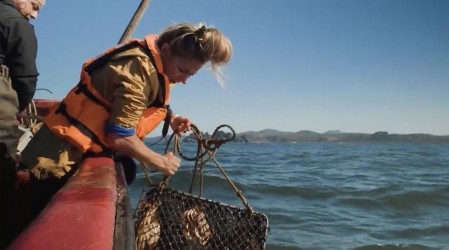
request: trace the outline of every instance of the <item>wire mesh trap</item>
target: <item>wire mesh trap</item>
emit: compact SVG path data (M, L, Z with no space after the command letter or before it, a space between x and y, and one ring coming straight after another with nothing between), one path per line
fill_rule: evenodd
M136 210L136 229L138 250L145 249L264 249L268 228L268 218L263 214L255 212L250 214L248 210L239 208L167 188L160 190L155 186L150 186L145 189L140 199L138 208Z
M214 157L219 145L214 145L213 139L219 126L210 139L202 139L199 132L194 133L198 139L198 148L197 157L193 158L184 157L178 148L179 155L184 159L196 161L195 170L200 169L200 177L198 181L200 184L199 195L193 195L191 191L195 173L192 178L190 193L172 189L166 185L169 177L165 177L158 185L154 185L149 177L150 185L144 189L135 212L135 218L136 244L137 250L152 249L264 249L269 229L267 216L253 211L241 193L226 174ZM202 185L202 168L205 162L202 156L207 156L208 160L212 159L242 201L245 208L240 208L201 197ZM223 144L223 139L219 139L218 143ZM194 126L194 132L198 129Z

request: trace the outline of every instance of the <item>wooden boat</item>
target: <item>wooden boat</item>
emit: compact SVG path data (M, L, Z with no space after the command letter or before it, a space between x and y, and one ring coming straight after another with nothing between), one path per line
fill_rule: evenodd
M108 158L92 158L84 161L77 172L62 189L57 192L47 206L39 215L11 244L8 249L132 249L134 245L134 234L132 213L127 196L127 188L121 168Z
M128 187L123 167L124 163L128 165L134 163L129 161L120 161L114 162L111 158L102 157L98 158L88 158L81 163L78 170L59 191L55 194L47 205L26 229L21 232L12 242L7 249L133 249L135 245L133 215L128 196ZM27 184L30 178L28 171L19 171L15 186L17 196L19 200L18 204L27 204L25 199L29 198ZM59 101L55 100L35 99L34 104L36 113L35 117L45 116L53 105L57 105ZM26 213L26 207L17 209ZM131 168L136 166L125 166Z

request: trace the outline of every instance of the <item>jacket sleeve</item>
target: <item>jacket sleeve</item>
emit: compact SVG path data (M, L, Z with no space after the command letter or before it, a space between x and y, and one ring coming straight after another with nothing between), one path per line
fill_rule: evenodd
M16 90L18 97L20 107L20 111L24 110L32 99L35 93L38 74L36 65L37 47L37 40L35 35L34 28L25 18L12 18L11 20L9 39L6 54L7 64L10 70L10 74L13 88Z
M112 61L109 65L110 74L115 76L111 82L115 87L113 95L115 98L112 104L110 121L115 124L125 127L136 127L143 112L149 103L149 98L153 92L157 93L158 88L151 83L157 82L156 74L151 74L151 70L149 67L149 59L142 57L127 57Z
M139 121L140 117L147 106L156 96L158 89L158 82L157 75L148 58L138 49L133 49L119 54L110 59L106 65L95 70L91 75L92 83L98 92L111 102L111 107L109 121L110 124L119 126L125 128L135 128Z

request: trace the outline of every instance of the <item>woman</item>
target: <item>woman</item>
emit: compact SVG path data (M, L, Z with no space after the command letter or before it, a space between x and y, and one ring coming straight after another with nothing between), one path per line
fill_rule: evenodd
M100 56L88 60L82 67L80 82L69 93L60 104L51 111L44 121L44 126L38 131L22 154L23 164L39 179L64 176L71 166L80 162L82 158L94 155L112 155L118 152L148 164L167 175L173 175L180 165L180 159L170 152L162 156L148 148L141 140L164 120L176 133L182 134L190 129L190 121L187 117L171 114L168 104L171 86L179 82L185 84L188 78L193 75L206 64L210 63L214 73L218 77L218 67L228 63L232 53L232 44L219 30L201 24L197 26L185 23L170 26L159 36L150 34L143 40L135 40L113 47Z

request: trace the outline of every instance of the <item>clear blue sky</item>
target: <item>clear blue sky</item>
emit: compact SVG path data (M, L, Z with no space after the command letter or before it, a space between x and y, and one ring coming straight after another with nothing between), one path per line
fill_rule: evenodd
M150 33L159 33L173 22L204 22L220 29L233 42L234 54L232 60L223 70L226 76L226 87L222 90L208 69L204 69L188 81L188 85L179 85L173 89L171 105L176 113L187 115L203 131L212 132L219 124L229 124L238 132L270 128L285 131L311 130L322 133L328 130L370 133L385 131L392 133L426 133L438 135L449 135L449 0L208 0L152 0L133 37L141 38ZM34 24L39 41L38 66L40 73L38 87L50 89L54 94L38 91L35 98L62 98L78 81L80 68L83 62L117 43L140 1L92 0L62 1L49 0Z

